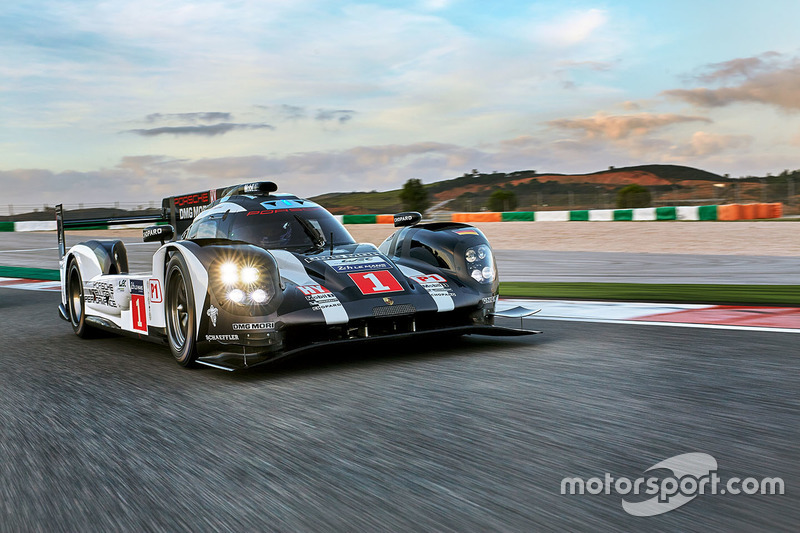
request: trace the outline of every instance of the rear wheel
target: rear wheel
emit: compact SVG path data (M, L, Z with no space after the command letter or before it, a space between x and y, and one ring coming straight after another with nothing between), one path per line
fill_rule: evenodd
M165 303L167 335L170 348L173 355L179 364L186 367L192 366L197 357L196 348L195 305L191 279L185 261L181 255L176 254L168 263L166 274L166 296Z
M82 279L78 262L74 260L71 260L67 269L67 284L66 288L67 300L67 307L72 327L76 335L82 338L86 338L91 337L95 330L86 324L85 315L85 300Z

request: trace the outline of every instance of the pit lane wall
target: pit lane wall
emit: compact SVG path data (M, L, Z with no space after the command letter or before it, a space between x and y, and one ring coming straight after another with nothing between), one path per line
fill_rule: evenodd
M450 214L450 222L491 222L524 221L558 222L569 221L656 221L671 220L694 221L723 221L776 219L783 215L783 203L760 203L756 204L736 204L693 206L670 206L646 208L556 211L475 212ZM365 214L363 215L341 215L337 217L345 224L393 224L393 215L383 215Z
M759 220L781 218L783 211L783 203L757 203L753 204L734 204L695 206L671 206L648 208L554 211L477 212L450 214L450 222L491 222L524 221L556 222L567 221L660 221L664 220L709 221ZM56 231L56 221L0 221L0 232ZM393 224L393 214L364 214L362 215L336 215L337 219L344 224ZM115 225L115 228L142 228L148 224ZM82 229L109 229L108 225L98 225Z

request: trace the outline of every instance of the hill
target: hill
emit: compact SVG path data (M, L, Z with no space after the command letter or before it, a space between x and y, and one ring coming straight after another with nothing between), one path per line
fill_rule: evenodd
M447 201L446 209L460 211L477 211L486 205L489 196L494 190L505 189L514 191L518 199L519 209L555 209L565 206L573 208L582 207L610 207L617 190L633 182L648 187L655 196L663 195L672 196L675 201L712 200L725 188L718 185L739 181L695 168L675 165L643 165L620 168L611 168L593 173L576 175L549 173L539 173L533 169L506 173L496 172L489 174L474 172L462 176L424 185L434 204ZM331 193L311 198L336 214L385 213L400 212L402 208L398 189L384 192Z

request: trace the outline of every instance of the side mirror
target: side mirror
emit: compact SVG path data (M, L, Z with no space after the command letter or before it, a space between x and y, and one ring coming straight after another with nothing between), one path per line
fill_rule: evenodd
M155 226L149 226L143 229L143 242L153 242L160 241L162 245L166 241L174 239L174 228L170 225L157 225Z
M394 214L394 226L397 227L412 226L417 224L422 220L422 215L418 212L402 212L404 213Z

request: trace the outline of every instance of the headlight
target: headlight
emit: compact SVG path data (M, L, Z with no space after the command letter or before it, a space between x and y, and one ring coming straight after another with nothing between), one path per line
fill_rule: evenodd
M492 252L490 247L484 243L473 248L468 248L464 253L464 255L470 275L473 279L480 283L489 283L494 281L496 276L494 270Z
M220 278L222 282L226 285L234 285L239 280L239 276L238 267L233 263L227 262L220 265Z
M240 272L240 278L242 283L250 285L254 283L258 280L259 276L258 270L254 267L243 267Z
M235 303L240 303L244 301L246 294L240 289L233 289L226 294L229 300Z
M262 289L257 289L250 294L250 297L253 302L260 304L266 301L268 296L266 291Z
M220 298L232 304L243 305L266 305L274 295L273 281L270 268L266 265L253 259L244 257L245 258L227 258L219 263L214 269L216 276L214 282L215 291Z

